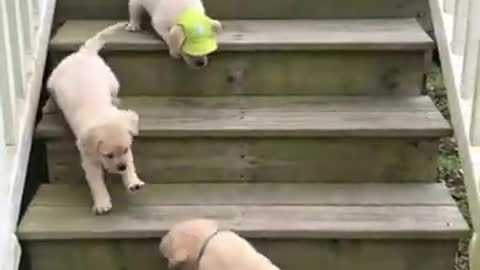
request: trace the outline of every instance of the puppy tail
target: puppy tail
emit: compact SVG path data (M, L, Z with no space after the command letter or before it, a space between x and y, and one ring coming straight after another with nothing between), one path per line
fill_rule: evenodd
M105 36L112 34L114 32L118 29L120 29L126 27L127 23L128 22L120 22L107 27L86 41L79 51L80 52L98 53L104 46L106 41L105 40Z

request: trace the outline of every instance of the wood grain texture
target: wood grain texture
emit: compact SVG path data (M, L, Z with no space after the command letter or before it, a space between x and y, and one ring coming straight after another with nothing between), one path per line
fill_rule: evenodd
M307 138L287 139L283 138L245 139L194 138L186 139L137 139L133 147L137 172L148 183L191 182L359 182L434 181L436 174L438 140L377 138L368 139L340 138L319 139L315 138ZM80 163L78 152L72 141L68 140L51 141L47 145L50 181L55 183L74 182L84 182L84 176ZM117 177L112 177L115 182Z
M202 96L223 95L313 95L321 94L332 95L360 95L364 94L381 95L417 95L424 89L425 59L431 49L432 41L413 19L376 20L276 21L227 21L225 27L225 31L220 37L220 49L212 58L208 68L201 70L192 70L181 61L170 58L162 42L151 33L132 33L122 30L112 36L106 46L104 56L119 78L122 86L122 95L198 95ZM54 66L67 54L76 49L89 37L113 21L69 21L60 29L51 42L52 62Z
M442 183L362 183L358 184L306 183L221 183L153 184L149 185L138 194L125 193L124 187L118 183L112 183L109 187L115 205L145 206L162 205L192 206L199 205L230 205L259 206L286 205L290 206L315 205L333 206L337 205L360 206L386 206L455 206L455 202L450 196L447 188ZM81 183L77 185L63 184L41 186L30 206L34 207L81 206L89 205L91 201L86 183Z
M432 28L429 16L429 8L427 0L419 0L415 1L405 0L365 0L361 2L349 0L326 0L321 2L309 0L292 0L260 1L248 0L240 2L229 0L205 0L204 3L210 15L217 18L224 19L322 19L355 18L396 18L415 17L420 20L422 24L427 30L431 30ZM102 0L104 1L90 0L79 1L71 0L62 0L57 2L56 22L61 23L68 19L126 19L128 16L127 2L120 0Z
M211 191L204 193L199 193L207 185L153 185L153 190L147 191L148 187L136 194L125 195L115 191L114 209L109 215L98 217L90 212L90 196L84 187L63 185L59 187L45 184L37 195L20 225L19 234L22 239L33 240L74 239L113 239L161 237L175 222L194 217L206 217L218 220L222 228L232 229L247 237L280 239L329 238L341 239L416 238L423 239L454 238L463 235L468 227L446 189L435 184L425 185L417 184L418 191L414 189L414 184L402 186L394 184L389 190L385 184L370 184L368 189L359 185L317 185L290 184L286 186L261 184L250 185L243 189L236 185L223 185L209 184ZM161 193L169 191L173 194L164 198ZM182 196L182 189L188 193L198 195ZM178 187L180 196L173 197ZM321 196L330 190L331 195ZM283 222L287 216L290 222ZM166 190L158 192L163 186ZM250 189L255 191L247 195ZM364 201L361 197L370 197ZM422 190L426 194L422 198Z
M134 206L124 207L114 205L113 211L106 216L98 217L91 212L91 206L75 207L32 207L20 226L17 234L24 240L84 239L159 238L176 222L192 218L209 218L217 220L223 228L230 228L247 237L256 238L293 238L314 239L318 238L349 239L359 238L388 239L397 238L420 239L453 239L466 236L468 228L456 206L440 206L436 207L414 206L377 206L373 207L351 206L213 206Z
M217 96L260 95L391 95L419 95L424 88L425 51L362 51L326 50L324 51L269 51L217 52L212 56L208 67L200 70L192 69L180 60L172 59L166 52L130 51L107 51L103 55L119 79L122 86L120 96ZM56 53L52 52L51 62L54 67L65 56L66 52Z
M374 20L256 20L236 20L223 22L223 30L218 37L220 51L255 51L314 50L427 50L432 48L433 42L420 26L415 19L378 19ZM55 51L74 51L88 39L106 27L115 23L115 21L93 20L72 20L65 23L54 36L50 44L50 48ZM107 42L106 51L160 51L166 51L166 47L159 37L148 31L134 33L120 29L105 38Z
M349 270L353 269L362 270L449 270L453 269L457 241L440 241L418 240L414 241L404 240L390 240L386 241L364 240L286 240L252 239L252 244L262 253L273 261L281 269L290 270L295 269L318 270L320 265L322 270ZM104 240L31 241L25 245L32 257L32 270L59 270L70 269L74 270L89 269L116 270L132 269L143 270L167 270L166 260L162 258L158 251L159 239L151 239L131 240L120 239L116 240Z
M451 130L447 122L437 110L429 98L425 96L416 97L269 97L179 98L156 98L148 97L124 98L122 107L134 110L140 114L140 138L182 138L215 137L227 138L266 137L391 137L435 138L449 135ZM40 138L53 139L67 136L69 131L60 114L52 114L44 116L37 129L37 134Z

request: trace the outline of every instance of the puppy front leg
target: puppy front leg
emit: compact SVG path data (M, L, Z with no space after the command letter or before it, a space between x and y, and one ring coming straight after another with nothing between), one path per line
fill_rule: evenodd
M118 97L112 97L112 104L114 107L118 107L117 108L121 106L121 99Z
M136 172L136 169L134 164L133 155L131 150L129 150L127 154L127 167L124 173L121 174L122 178L124 184L126 189L129 191L136 191L142 188L145 184L142 180L140 180Z
M87 183L89 187L93 200L93 212L99 215L107 213L112 209L112 205L110 196L105 184L103 177L103 173L101 165L96 164L91 161L86 157L82 157L82 166L84 170L86 178Z
M180 54L181 47L181 43L183 43L183 40L180 35L175 35L171 33L181 32L181 28L178 26L174 26L175 30L166 28L165 27L166 24L163 18L154 17L152 20L152 26L156 32L160 35L162 39L167 46L168 47L170 56L177 59L181 57L181 52Z
M137 31L141 30L141 19L143 11L143 8L139 2L140 1L134 0L130 0L128 5L129 13L129 22L126 27L127 32L128 31Z

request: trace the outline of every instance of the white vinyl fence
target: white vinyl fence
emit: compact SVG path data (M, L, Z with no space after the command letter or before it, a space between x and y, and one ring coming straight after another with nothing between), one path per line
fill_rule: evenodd
M52 22L55 0L0 0L0 270L12 270L18 268L20 249L15 233L15 229L18 218L20 202L22 196L33 133L33 127L40 94L49 36Z
M480 177L480 50L480 0L430 0L431 11L435 29L435 33L442 63L442 68L447 90L452 120L462 159L468 198L473 226L473 234L470 249L470 270L480 270Z

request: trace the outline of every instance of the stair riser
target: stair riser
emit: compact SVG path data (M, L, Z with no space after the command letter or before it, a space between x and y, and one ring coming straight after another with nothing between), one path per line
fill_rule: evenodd
M371 182L394 181L433 181L436 174L437 149L438 141L434 139L388 139L382 138L360 139L262 139L193 139L136 139L134 147L135 161L139 175L148 183L181 182L200 182L204 181L223 182L273 181L286 182L292 181L311 182L319 181L328 182L344 182L367 181ZM47 146L50 176L51 182L72 181L84 181L77 150L71 141L50 141Z
M143 95L154 96L220 96L243 95L418 95L424 87L424 74L430 62L426 60L429 53L424 51L373 51L267 52L221 52L211 57L211 62L208 68L200 70L189 68L181 61L170 58L166 52L111 52L105 55L107 61L119 78L121 85L120 95L127 96ZM52 62L54 67L66 53L57 52Z
M449 270L453 269L454 260L457 242L451 240L431 241L423 240L308 240L295 239L291 240L254 240L253 244L283 270L297 269L310 270L342 270L356 269L361 270ZM159 240L155 239L137 240L130 240L91 240L35 241L27 242L27 250L31 257L32 270L60 270L71 269L73 265L77 269L91 269L114 270L134 269L139 270L167 270L166 261L159 255L158 248Z
M365 0L361 1L351 0L327 0L319 2L314 0L276 0L264 1L246 0L242 1L228 0L204 0L208 12L211 16L223 19L287 19L342 18L390 18L417 17L428 31L432 29L429 15L428 0L420 0L416 1L404 0ZM128 0L105 0L101 1L93 0L86 0L82 1L72 0L62 0L57 2L56 21L61 22L67 19L126 19L128 15Z

